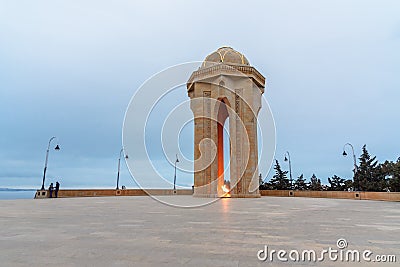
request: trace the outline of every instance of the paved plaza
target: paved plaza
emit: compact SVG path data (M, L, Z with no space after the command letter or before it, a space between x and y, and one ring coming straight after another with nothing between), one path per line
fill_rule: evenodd
M389 202L304 198L287 198L265 197L257 199L221 199L212 204L194 208L177 208L162 204L149 197L103 197L30 200L0 200L0 266L197 266L356 266L397 266L400 259L400 202ZM282 262L277 259L261 261L257 257L258 251L264 249L266 244L269 250L314 250L318 252L329 248L338 249L336 242L340 238L346 239L348 245L346 249L363 251L369 250L373 251L372 259L376 255L396 255L398 263L376 263L332 261L326 256L323 262L295 261ZM189 205L203 201L190 196L163 196L162 200Z

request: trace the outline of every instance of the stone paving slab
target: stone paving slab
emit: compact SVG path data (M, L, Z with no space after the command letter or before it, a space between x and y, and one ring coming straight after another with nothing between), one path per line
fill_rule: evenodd
M26 200L0 200L0 266L178 266L376 266L397 266L400 259L400 202L361 201L353 200L298 198L265 197L257 199L222 199L212 204L195 208L177 208L162 204L147 196L139 197L105 197ZM270 250L310 250L321 251L330 247L337 250L336 241L340 238L345 238L348 244L347 250L371 250L374 256L378 254L395 255L398 263L378 263L330 261L326 255L324 262L282 262L275 258L273 262L261 261L257 258L257 252L267 245ZM176 204L192 205L204 201L190 196L166 196L160 198L164 201L172 200Z

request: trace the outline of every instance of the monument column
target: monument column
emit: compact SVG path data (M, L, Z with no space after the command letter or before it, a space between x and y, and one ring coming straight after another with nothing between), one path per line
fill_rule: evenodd
M191 108L194 115L194 196L199 197L259 197L258 180L257 116L261 106L261 96L264 91L265 79L248 61L242 54L229 47L221 47L207 57L200 68L192 74L187 83L188 95L191 99ZM229 175L225 174L224 157L224 148L228 144L230 149L230 164ZM224 140L223 133L223 127L226 120L229 120L229 140ZM229 184L224 180L227 176L231 177Z

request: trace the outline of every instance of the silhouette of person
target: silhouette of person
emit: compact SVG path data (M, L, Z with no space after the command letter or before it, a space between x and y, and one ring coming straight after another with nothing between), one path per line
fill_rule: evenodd
M52 194L54 187L53 188L53 183L51 183L49 187L49 197L52 198Z
M55 191L55 198L59 197L58 196L58 193L60 185L58 181L56 182Z

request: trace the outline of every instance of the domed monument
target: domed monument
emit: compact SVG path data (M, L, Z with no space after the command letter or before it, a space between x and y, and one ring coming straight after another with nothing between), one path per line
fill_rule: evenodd
M252 66L244 55L230 47L222 47L208 55L198 70L193 72L187 83L188 96L191 100L191 108L194 115L194 197L260 197L258 175L257 117L261 107L261 97L264 92L265 78ZM224 124L229 134L229 140L224 140ZM224 148L227 144L230 154L224 156ZM226 156L230 158L229 167L224 165ZM224 179L229 176L229 180Z
M249 62L245 56L239 52L235 50L230 47L224 47L220 48L216 51L207 56L203 63L203 67L215 63L233 64L242 65L250 65Z

